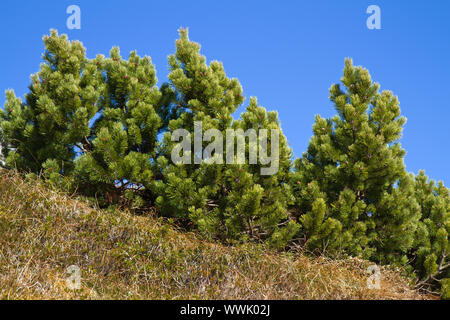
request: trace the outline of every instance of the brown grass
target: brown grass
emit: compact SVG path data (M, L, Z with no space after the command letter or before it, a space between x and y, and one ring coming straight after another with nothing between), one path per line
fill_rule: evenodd
M428 299L434 297L422 295L412 289L407 280L397 272L384 267L381 271L381 289L368 289L366 283L368 276L366 272L369 262L356 259L331 260L323 257L311 258L301 253L289 254L276 252L255 244L231 247L203 241L194 234L180 232L160 219L152 217L137 217L125 212L105 212L91 208L87 204L46 188L38 181L26 182L16 174L0 169L0 298L7 299ZM66 270L71 265L77 265L82 271L81 290L70 290L66 285Z

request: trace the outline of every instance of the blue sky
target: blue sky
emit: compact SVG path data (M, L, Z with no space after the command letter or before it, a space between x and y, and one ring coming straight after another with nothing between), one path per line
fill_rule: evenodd
M55 0L39 1L1 0L0 5L0 91L0 105L4 104L4 89L13 88L20 97L26 93L30 74L38 71L43 49L41 37L53 28L69 35L69 39L82 41L90 58L99 53L107 55L112 46L119 45L124 58L135 48L140 55L149 55L156 66L160 83L167 79L167 55L173 53L178 27L189 27L191 39L200 43L208 60L219 60L223 62L228 75L240 79L246 97L257 96L260 104L269 109L278 111L283 130L296 156L300 156L306 149L310 138L315 113L329 118L336 113L328 98L328 88L341 78L345 57L352 57L355 64L368 68L374 80L380 83L382 89L392 90L399 98L403 114L408 119L401 142L407 153L405 161L408 171L416 173L423 168L431 178L450 183L450 129L448 122L450 111L450 0L419 1L344 0L338 1L256 1L244 0L202 1L198 0L182 1L123 0L95 1ZM369 30L366 26L367 15L366 10L369 5L378 5L381 10L381 30ZM74 4L81 8L81 30L68 30L66 8Z

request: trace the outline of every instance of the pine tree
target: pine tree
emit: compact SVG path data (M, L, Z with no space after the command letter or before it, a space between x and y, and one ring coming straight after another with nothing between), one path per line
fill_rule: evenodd
M408 252L413 246L415 239L415 233L417 229L421 215L420 208L415 198L415 189L414 176L411 174L407 174L400 178L396 187L384 193L377 205L377 215L373 217L376 221L376 239L374 243L377 254L374 260L385 264L398 264L406 266L409 262Z
M421 218L417 233L415 245L411 253L413 265L419 277L418 287L431 287L432 289L440 285L444 298L450 299L450 249L448 239L448 235L450 232L450 190L444 186L442 182L436 184L433 180L429 180L424 171L420 171L415 180L415 195L421 210Z
M311 139L307 152L295 162L295 171L290 181L296 198L295 210L300 217L302 228L301 234L310 249L338 253L343 251L349 254L368 258L377 256L377 260L385 260L384 256L403 255L411 245L418 214L417 204L413 200L406 198L400 189L407 189L411 194L411 180L406 176L403 159L405 153L398 142L406 119L400 116L399 100L389 91L379 92L379 84L373 83L367 69L353 66L351 60L347 59L345 63L344 74L341 80L345 90L337 83L330 88L330 99L334 104L338 114L330 120L317 116L313 128L314 135ZM395 233L401 230L407 232L400 236ZM396 210L391 210L394 204L398 206ZM400 183L399 189L394 185Z
M8 167L35 173L44 171L68 174L73 170L73 161L76 155L75 147L83 143L90 134L89 122L98 112L97 102L102 86L101 74L93 61L87 59L85 55L85 49L79 41L69 42L66 35L59 36L56 30L52 30L50 35L43 38L45 46L44 61L39 72L31 77L31 84L25 102L15 96L12 90L6 91L5 111L0 111L0 122L3 134L6 163Z
M206 235L224 240L243 240L250 239L267 240L276 246L282 246L297 232L297 225L289 219L287 207L292 198L287 182L289 173L291 152L281 131L276 113L267 111L257 105L256 99L252 99L248 108L239 121L233 121L232 114L244 100L241 86L237 79L228 78L221 63L214 61L207 65L205 57L200 54L200 45L189 40L187 30L182 29L176 44L176 53L168 58L171 70L169 77L171 85L176 92L178 106L182 111L179 118L169 122L169 129L164 138L165 156L158 159L165 180L155 184L160 196L157 203L164 214L179 217L191 221ZM215 128L217 134L226 137L228 129L268 128L277 130L280 134L279 160L279 172L271 176L263 176L260 172L262 163L250 164L248 160L240 164L227 164L225 160L231 151L225 148L222 152L215 152L210 159L201 159L199 152L185 153L188 164L174 164L169 160L176 144L171 138L176 129L183 129L190 133L195 132L194 121L202 122L201 134ZM192 133L188 138L190 146L195 144L195 137ZM209 143L203 141L201 146L202 151ZM246 155L250 152L247 144ZM267 148L271 148L270 139Z
M135 52L131 52L127 61L120 56L119 47L111 50L109 58L105 59L99 55L96 59L96 63L104 75L103 81L104 85L99 100L99 117L94 123L91 136L82 148L83 153L80 158L76 160L76 170L77 184L83 186L83 190L103 194L103 200L109 203L128 203L129 207L137 209L150 204L153 200L150 187L154 180L154 176L157 140L157 136L164 124L158 113L165 104L160 101L162 96L156 85L157 81L155 69L149 57L139 57Z

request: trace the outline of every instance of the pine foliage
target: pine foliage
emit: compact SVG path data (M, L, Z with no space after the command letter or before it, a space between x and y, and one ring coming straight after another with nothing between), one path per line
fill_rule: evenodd
M330 99L335 105L337 115L330 120L317 116L313 129L314 135L311 139L307 152L295 164L295 172L292 177L292 184L296 198L296 207L303 225L302 234L311 250L338 252L344 251L350 254L369 258L377 256L379 260L384 260L384 255L404 254L411 245L419 212L416 204L406 196L406 192L413 193L411 178L406 175L403 159L405 152L398 142L406 119L400 116L400 110L397 98L389 91L379 92L379 85L373 82L367 70L353 65L351 60L347 59L342 80L343 89L338 83L330 88ZM408 231L400 236L395 235L398 230Z
M176 53L168 58L171 69L169 76L170 84L176 92L178 106L184 109L179 118L170 121L169 129L164 138L164 149L167 155L159 159L164 179L156 184L160 195L156 203L165 214L190 220L206 235L215 238L241 241L249 239L267 240L275 246L283 246L291 239L298 229L298 225L289 218L288 205L293 199L287 183L290 167L291 150L288 148L286 139L282 134L276 112L267 111L258 105L256 99L252 98L248 107L239 120L233 121L232 115L244 100L241 86L237 79L228 78L221 63L214 61L207 65L205 57L200 54L200 45L189 40L187 30L182 29L176 44ZM280 141L280 163L278 172L273 175L262 176L261 171L262 163L254 165L249 164L249 143L246 144L246 160L239 165L235 160L232 165L225 160L235 147L235 140L230 141L233 149L215 150L210 158L205 158L193 151L186 154L189 164L174 164L169 161L176 144L172 140L173 132L179 128L195 133L194 122L202 122L201 135L207 133L209 129L217 130L212 140L229 136L228 130L273 129L279 131ZM195 141L195 135L189 135L189 145L201 144L201 153L211 142Z

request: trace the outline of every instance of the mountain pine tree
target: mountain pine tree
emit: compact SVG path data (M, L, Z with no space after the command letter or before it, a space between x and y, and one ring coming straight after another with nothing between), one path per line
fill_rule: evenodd
M334 104L338 114L330 120L317 116L313 128L314 135L311 139L307 152L295 162L295 171L291 178L291 182L296 200L295 210L300 217L302 228L301 234L311 250L334 252L346 252L353 255L360 255L367 258L377 255L379 260L384 260L384 256L404 255L406 250L411 246L419 212L414 199L409 199L398 189L404 189L411 194L412 188L411 180L406 176L403 159L405 153L398 142L406 119L400 116L400 110L397 98L389 91L379 92L379 84L373 83L367 69L353 66L351 60L346 59L342 82L344 89L337 83L330 88L330 99ZM393 205L397 205L396 210L391 210ZM405 232L398 236L399 231Z
M433 180L429 180L424 171L420 171L415 180L415 195L421 210L421 218L417 232L416 242L412 251L412 263L419 277L418 287L435 287L439 283L444 297L450 300L450 249L448 239L448 235L450 232L450 191L440 182L436 185Z
M187 30L182 29L176 44L176 53L168 58L171 70L169 77L170 83L176 92L178 106L183 110L179 118L171 121L163 142L165 155L158 160L163 172L164 180L155 183L160 195L157 202L163 214L189 219L205 234L215 238L241 240L250 239L269 240L273 245L280 246L290 239L297 231L297 225L289 219L287 207L292 198L287 182L289 173L291 152L281 131L276 113L267 111L257 105L256 99L252 99L248 108L239 121L233 121L232 114L244 100L241 86L237 79L231 79L227 77L221 63L214 61L207 65L205 57L200 54L200 45L189 40ZM231 164L226 161L228 155L235 161L237 156L228 148L212 150L211 158L203 158L203 151L212 141L223 147L227 134L227 129L241 129L245 132L249 128L257 129L264 128L277 130L280 137L279 155L280 155L278 174L263 176L260 171L263 163L249 164L249 144L246 144L246 160L238 164ZM173 151L181 156L176 147L178 141L171 141L177 129L186 130L186 139L189 146L199 145L201 150L192 150L183 154L186 163L173 164L170 159ZM196 139L195 133L202 135L213 133L209 142ZM271 137L269 137L267 149L271 149ZM202 128L196 127L194 122L201 122ZM235 148L234 137L231 148Z
M152 201L150 188L154 178L154 167L156 155L157 135L164 124L158 113L162 94L156 86L157 81L155 69L149 57L140 58L135 52L131 52L127 61L120 56L119 47L111 50L110 57L105 59L99 55L96 59L96 63L104 75L103 81L104 85L99 98L99 115L91 129L91 136L82 147L83 154L76 160L76 174L78 185L83 186L84 191L89 190L93 193L98 193L101 189L107 202L126 202L131 203L131 207L138 208L144 205L144 197Z
M59 36L56 31L51 31L51 35L44 37L45 50L44 61L39 72L32 76L32 83L24 104L12 91L7 91L5 110L0 113L3 147L7 166L28 172L41 173L51 181L61 181L62 176L70 177L74 188L87 195L96 195L101 204L127 201L134 207L141 207L144 203L143 196L153 200L149 187L154 178L157 134L167 126L169 118L176 116L177 109L172 107L173 91L166 86L162 87L163 95L156 86L156 71L149 57L140 58L135 52L131 53L127 62L121 58L118 48L114 48L107 59L100 55L93 59L86 59L85 49L80 42L68 40L66 35Z
M32 75L30 89L25 102L15 96L12 90L6 91L6 101L4 111L0 111L0 122L3 134L6 162L8 167L35 173L45 171L68 174L73 170L73 161L76 155L75 147L82 144L90 134L89 121L99 112L97 103L102 86L102 79L101 74L93 61L87 59L85 55L85 49L79 41L69 42L66 35L59 36L57 31L52 30L50 35L43 38L45 46L44 62L37 74Z

